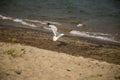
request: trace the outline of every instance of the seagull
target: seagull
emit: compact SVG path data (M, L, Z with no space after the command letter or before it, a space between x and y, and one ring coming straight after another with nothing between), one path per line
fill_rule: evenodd
M53 41L57 41L58 39L64 35L65 34L57 32L57 27L56 26L49 23L48 24L48 25L51 29L54 35L53 37Z

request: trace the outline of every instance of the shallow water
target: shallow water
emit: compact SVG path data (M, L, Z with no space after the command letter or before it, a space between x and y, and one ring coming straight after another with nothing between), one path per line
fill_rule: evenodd
M87 0L4 0L0 2L0 12L1 16L0 19L5 22L5 21L12 20L13 22L11 23L9 22L9 25L13 25L17 23L22 23L20 24L32 27L40 26L42 24L46 24L46 21L50 21L58 26L62 26L64 28L70 28L74 30L79 31L77 34L79 33L79 36L83 36L82 35L80 32L87 34L87 36L83 35L86 37L88 37L88 35L96 37L100 37L100 39L106 39L107 37L108 41L110 39L113 41L120 41L120 5L119 7L120 1L118 0L91 0L93 1ZM77 23L78 24L81 23L83 24L83 27L76 27ZM8 24L6 21L5 26L7 24ZM18 20L13 20L15 19L20 19ZM100 34L104 34L104 35L102 35ZM105 35L105 34L109 34L107 35ZM5 18L6 17L8 18Z

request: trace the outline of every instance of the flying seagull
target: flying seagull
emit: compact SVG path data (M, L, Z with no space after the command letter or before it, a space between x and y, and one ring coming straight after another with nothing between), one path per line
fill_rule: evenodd
M53 37L53 41L57 41L58 39L64 35L65 34L57 32L57 27L56 26L49 23L47 25L50 27L54 35Z

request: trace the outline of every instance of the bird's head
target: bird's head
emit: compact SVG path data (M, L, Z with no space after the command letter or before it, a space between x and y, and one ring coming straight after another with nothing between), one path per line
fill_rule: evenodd
M51 23L47 23L48 26L52 24Z

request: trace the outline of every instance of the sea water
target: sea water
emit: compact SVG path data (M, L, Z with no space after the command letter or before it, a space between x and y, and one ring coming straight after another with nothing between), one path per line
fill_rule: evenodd
M118 0L1 0L0 3L0 24L5 25L10 24L8 25L13 25L17 23L19 23L26 26L33 27L37 27L42 24L47 24L45 23L50 22L56 25L57 26L61 26L64 28L69 28L73 30L69 32L69 33L73 35L94 38L102 39L107 40L120 42L120 1ZM75 26L79 24L83 24L83 26L79 27ZM12 21L8 23L7 22L8 20ZM5 23L2 23L3 22Z

